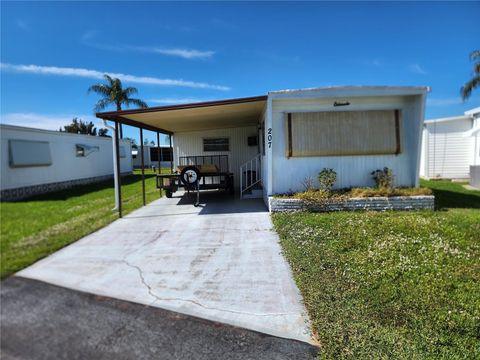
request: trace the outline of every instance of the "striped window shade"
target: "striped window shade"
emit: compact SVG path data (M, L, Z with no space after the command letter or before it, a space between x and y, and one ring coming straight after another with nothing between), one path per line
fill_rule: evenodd
M367 155L384 154L399 154L401 150L401 140L400 136L401 126L401 110L372 110L368 111L349 111L286 113L286 132L287 136L286 145L286 157L327 156Z

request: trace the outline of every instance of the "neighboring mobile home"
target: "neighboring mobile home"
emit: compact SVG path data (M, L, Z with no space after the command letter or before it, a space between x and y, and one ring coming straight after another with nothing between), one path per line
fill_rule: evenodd
M464 112L464 115L452 117L426 120L424 124L423 135L423 142L421 160L420 176L427 178L460 179L468 179L470 176L470 167L480 165L480 107Z
M157 146L147 145L143 145L144 152L144 168L153 167L158 168L158 162L159 154L161 161L160 166L163 168L170 168L171 165L172 155L171 147L162 145L159 149ZM133 168L141 168L141 154L140 152L141 146L136 145L132 146L132 150Z
M343 86L310 89L274 91L264 96L130 110L98 113L97 117L172 135L174 166L181 165L197 156L210 156L212 163L216 155L226 155L228 171L233 173L235 187L241 196L252 195L253 190L267 202L269 196L303 190L302 184L307 177L317 178L318 172L323 168L333 168L337 173L336 188L370 186L374 184L370 172L389 166L395 175L395 186L418 186L421 139L427 87Z
M66 188L75 185L90 183L107 179L113 177L113 155L111 138L85 135L0 124L1 146L1 176L0 180L1 200L15 200L38 194ZM122 140L120 147L121 173L132 173L131 145L129 140Z

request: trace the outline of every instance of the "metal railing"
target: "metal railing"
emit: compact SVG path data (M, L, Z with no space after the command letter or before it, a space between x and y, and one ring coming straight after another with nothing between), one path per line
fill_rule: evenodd
M260 153L254 157L240 166L240 198L243 199L245 192L251 189L262 181L261 155Z
M229 166L229 162L228 155L199 155L197 156L185 156L179 157L179 165L181 166L192 165L196 166L209 165L215 165L218 169L219 172L230 172Z

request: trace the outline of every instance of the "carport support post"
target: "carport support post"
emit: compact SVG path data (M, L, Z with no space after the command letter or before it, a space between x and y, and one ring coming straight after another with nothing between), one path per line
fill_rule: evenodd
M119 125L118 121L115 121L115 131L114 135L115 139L115 153L116 169L118 182L117 186L115 190L117 195L118 201L118 211L120 219L122 216L122 207L121 190L120 163L119 138Z
M140 136L141 156L141 167L142 185L142 189L143 203L144 207L146 205L145 188L144 166L144 154L143 135L143 128L140 128Z
M158 165L158 174L161 174L161 155L160 138L159 132L157 132L157 147Z
M171 169L171 173L173 173L173 155L172 138L172 134L169 134L169 141L170 149L171 159L170 163Z

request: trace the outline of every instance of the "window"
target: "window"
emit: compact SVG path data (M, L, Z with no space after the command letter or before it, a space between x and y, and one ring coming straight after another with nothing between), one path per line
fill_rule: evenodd
M122 158L126 158L126 151L124 146L120 146L119 149L119 157Z
M99 147L97 146L93 146L81 144L76 144L76 156L79 157L85 157L89 155L93 152L95 152L99 151Z
M161 161L171 161L172 159L172 149L169 147L161 147L160 153L161 159ZM158 162L158 147L150 147L150 160L153 162Z
M288 113L286 121L286 153L286 157L321 156L371 155L376 154L400 154L400 122L401 112L397 110L373 110L371 111L346 111L299 113Z
M52 164L50 145L48 141L15 140L9 140L9 165L14 168L17 167L42 166L48 166Z
M229 151L229 138L204 138L203 141L203 152L208 152Z

